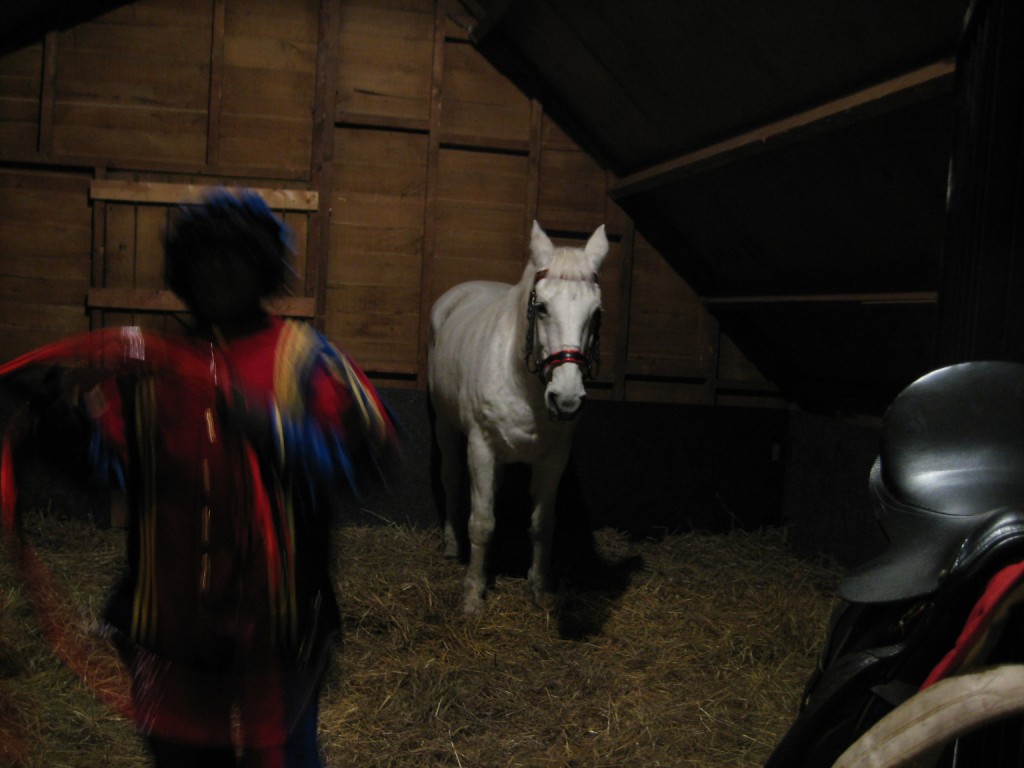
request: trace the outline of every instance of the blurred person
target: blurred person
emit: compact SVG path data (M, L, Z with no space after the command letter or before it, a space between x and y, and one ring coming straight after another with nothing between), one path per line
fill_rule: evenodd
M106 329L89 341L94 357L97 341L106 360L120 356L116 371L69 400L89 430L92 463L123 484L128 507L127 568L104 607L103 618L131 674L134 718L158 768L234 766L269 768L320 767L317 735L319 689L341 619L331 580L331 514L340 487L353 487L399 451L395 425L374 387L354 362L309 325L267 314L261 300L282 290L290 276L288 230L255 193L216 190L197 205L180 206L164 237L167 283L189 309L193 323L180 339L137 329Z

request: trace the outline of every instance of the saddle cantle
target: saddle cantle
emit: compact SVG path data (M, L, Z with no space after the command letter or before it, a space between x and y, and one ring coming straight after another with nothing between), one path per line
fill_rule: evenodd
M1024 535L1024 364L1005 362L969 362L939 369L915 381L899 394L885 413L879 455L869 476L869 487L877 520L890 543L884 553L853 570L840 585L839 595L849 602L876 603L909 599L933 593L947 576L971 564L1008 540Z

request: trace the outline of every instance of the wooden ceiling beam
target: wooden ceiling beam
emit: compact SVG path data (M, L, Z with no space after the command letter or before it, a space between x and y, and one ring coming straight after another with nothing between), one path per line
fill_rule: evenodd
M937 93L952 89L955 59L945 59L819 106L661 163L619 179L610 186L609 193L617 201L707 170L731 162L880 114L891 111L905 104L931 97Z
M834 294L785 294L738 296L700 296L700 301L706 306L781 304L836 303L879 304L934 304L937 300L937 293L933 291L921 291L919 292L889 292Z

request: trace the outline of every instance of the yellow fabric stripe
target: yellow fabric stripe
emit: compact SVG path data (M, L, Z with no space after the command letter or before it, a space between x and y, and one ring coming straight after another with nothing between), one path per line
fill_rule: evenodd
M273 386L278 405L290 417L295 417L301 414L304 403L304 393L301 389L311 356L317 345L318 337L316 331L305 323L288 320L284 324L275 352Z

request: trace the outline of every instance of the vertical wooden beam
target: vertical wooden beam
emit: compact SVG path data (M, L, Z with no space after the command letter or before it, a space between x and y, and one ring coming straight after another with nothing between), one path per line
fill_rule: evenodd
M333 171L337 83L339 62L340 18L340 0L321 0L317 50L316 79L314 96L311 177L312 186L318 193L318 209L311 219L308 235L309 246L306 261L305 294L313 293L316 307L314 325L322 331L327 323L325 319L328 269L331 241L331 213L333 202Z
M527 195L524 226L526 247L523 254L524 266L529 257L529 247L532 224L538 215L541 178L542 140L544 111L541 103L534 98L531 102L531 117L528 179L527 184Z
M106 221L107 203L101 200L92 200L92 241L90 275L90 288L105 287L106 281ZM90 309L89 314L90 330L95 330L103 326L103 309ZM97 167L94 171L94 180L106 178L106 167Z
M214 0L211 37L210 62L206 163L211 166L218 166L221 128L221 116L222 112L225 44L225 0Z
M54 147L54 130L56 99L57 56L57 32L51 31L46 33L43 43L43 55L37 148L39 153L45 155L52 155Z
M429 316L433 301L433 282L436 239L436 216L439 170L441 121L443 90L445 35L447 20L443 5L440 1L435 7L428 146L426 169L423 234L421 254L420 298L417 364L417 387L424 390L427 385L427 352L429 329Z
M613 360L614 372L612 394L613 400L624 400L626 396L626 378L631 305L632 281L634 262L635 228L634 222L630 218L620 244L622 251L619 312Z

